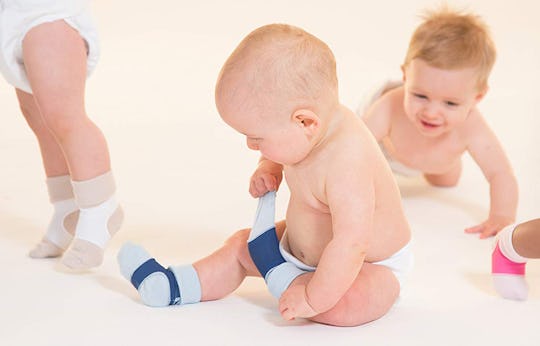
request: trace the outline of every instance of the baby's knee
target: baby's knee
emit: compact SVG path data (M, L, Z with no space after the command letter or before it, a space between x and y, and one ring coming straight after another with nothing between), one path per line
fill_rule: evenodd
M433 186L442 187L453 187L457 185L459 181L461 174L462 168L462 164L459 160L450 170L445 173L441 174L424 174L425 179Z
M228 238L225 242L225 246L230 247L236 248L244 246L244 247L247 246L247 242L249 235L250 229L243 229L238 231L237 231Z
M440 175L424 174L425 179L429 182L428 183L434 186L439 187L454 187L458 184L460 176L459 172L458 174L454 174L450 175L451 174Z
M226 248L231 252L235 254L237 257L241 258L249 255L247 243L249 235L249 229L243 229L238 231L237 231L226 240L224 246Z

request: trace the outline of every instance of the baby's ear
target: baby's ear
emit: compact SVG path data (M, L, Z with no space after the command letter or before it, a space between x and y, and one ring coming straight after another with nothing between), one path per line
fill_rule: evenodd
M293 122L302 128L306 135L311 138L316 135L319 130L320 126L320 119L317 114L310 110L306 109L298 109L293 113L292 118Z
M402 82L405 83L406 81L406 75L405 66L403 65L400 66L402 73Z
M489 88L490 87L486 86L485 87L483 90L479 91L475 98L475 103L477 103L481 101L483 99L487 92Z

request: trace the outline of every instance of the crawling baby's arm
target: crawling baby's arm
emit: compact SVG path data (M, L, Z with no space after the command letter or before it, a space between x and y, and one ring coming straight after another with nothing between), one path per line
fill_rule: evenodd
M480 224L466 229L466 233L480 233L480 238L486 238L496 234L505 226L515 221L518 199L518 185L510 163L498 139L482 118L478 116L475 118L469 134L470 141L468 147L469 152L481 169L490 186L490 207L489 216L487 220Z

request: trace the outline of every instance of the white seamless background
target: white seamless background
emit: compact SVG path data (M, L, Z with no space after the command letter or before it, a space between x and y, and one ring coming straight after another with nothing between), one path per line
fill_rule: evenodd
M390 312L378 321L356 328L336 328L300 321L284 322L277 312L277 304L259 279L248 279L236 292L223 300L181 307L153 309L141 304L134 289L119 275L115 255L122 243L129 240L142 244L165 265L189 262L211 253L235 230L250 226L257 203L247 193L248 180L256 164L258 154L247 149L243 138L221 121L214 106L214 84L221 65L240 40L255 27L275 22L298 25L327 42L337 57L341 101L353 110L373 89L388 78L401 78L400 67L408 42L423 9L437 7L441 2L424 0L397 1L243 0L219 1L138 0L94 1L92 8L101 38L101 60L87 84L87 111L107 136L120 198L126 211L126 222L108 248L103 266L84 274L67 274L56 260L30 260L26 252L42 237L50 212L37 143L19 111L14 91L6 82L0 82L0 161L0 298L0 345L385 345L537 345L540 338L540 265L534 260L527 265L527 279L532 289L528 302L506 301L496 296L490 281L491 241L464 234L463 229L484 220L489 206L489 188L478 167L465 155L463 176L458 187L437 190L421 180L399 179L405 208L413 231L416 267L400 300ZM490 91L479 106L507 151L520 184L519 221L540 217L540 138L540 99L537 84L540 79L540 6L537 0L483 0L475 1L447 1L450 5L479 13L490 26L499 54L490 81ZM278 196L278 218L284 215L288 193L284 184Z

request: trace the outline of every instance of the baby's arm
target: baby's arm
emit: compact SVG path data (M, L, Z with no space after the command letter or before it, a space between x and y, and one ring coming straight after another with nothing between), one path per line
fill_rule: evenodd
M280 311L285 319L293 319L297 317L310 317L331 309L345 294L358 276L366 255L372 232L372 224L374 209L374 189L371 171L367 164L359 169L354 167L354 162L348 166L344 165L332 165L331 172L326 182L327 200L332 216L333 237L324 250L311 280L305 285L294 285L284 292L280 300Z
M471 130L468 134L469 141L468 148L470 154L479 166L490 185L490 207L489 216L487 220L480 224L466 229L466 233L480 233L480 238L486 238L496 234L505 226L515 221L518 199L518 186L510 163L499 141L480 114L474 114L472 119Z
M282 165L269 160L262 156L261 157L257 168L250 179L250 183L249 190L250 194L255 198L263 196L266 192L271 191L277 191L278 188L282 180L282 175L283 167Z

